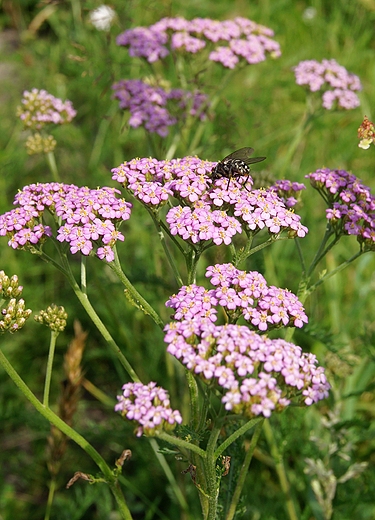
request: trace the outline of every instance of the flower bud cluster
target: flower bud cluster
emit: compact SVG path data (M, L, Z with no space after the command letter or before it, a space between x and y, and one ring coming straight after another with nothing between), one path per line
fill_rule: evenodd
M368 250L375 250L375 197L368 186L362 184L356 176L344 170L332 170L325 168L316 170L316 171L306 176L310 181L311 185L319 192L329 207L326 211L326 216L335 230L337 234L353 235L357 236L358 241Z
M22 328L32 312L31 310L25 308L25 301L19 297L22 295L23 287L18 284L18 278L16 274L9 278L3 270L0 273L0 298L1 302L0 321L0 334L8 331L12 333L16 332ZM2 307L8 299L9 301L6 307Z
M44 136L43 137L40 133L36 133L29 136L26 141L25 145L27 153L30 155L42 154L42 153L46 154L52 152L55 148L57 143L52 135Z
M24 325L26 321L30 316L32 312L31 310L25 308L25 301L22 299L10 298L10 299L6 307L1 308L0 323L0 332L3 333L7 331L13 333L19 331Z
M21 120L25 128L29 128L35 130L41 130L45 125L50 124L58 125L68 123L75 117L76 113L71 102L67 100L64 102L60 99L55 97L44 90L39 90L35 88L30 91L24 91L23 95L22 104L17 109L17 115Z
M34 316L35 321L41 324L45 325L53 331L59 332L63 332L66 326L66 321L68 316L63 306L58 306L55 304L53 304L45 310L41 310L40 313Z
M160 86L154 86L147 84L140 80L122 80L112 86L115 92L114 97L120 101L120 108L125 109L130 111L129 125L133 127L138 127L143 125L147 131L158 134L162 137L166 137L169 131L168 127L176 124L178 120L185 120L187 116L187 112L193 116L199 117L201 120L205 118L205 110L208 104L206 95L200 92L193 93L179 89L165 90ZM172 115L172 111L178 113L178 118Z
M299 216L287 207L274 188L254 190L250 191L252 180L250 176L239 178L231 178L228 185L228 178L219 178L212 182L212 170L218 163L202 160L197 157L184 157L186 158L160 161L151 158L133 159L112 170L114 179L121 183L132 195L150 208L157 211L173 196L180 204L173 206L167 214L166 219L171 234L195 244L210 241L217 245L231 243L233 236L242 232L244 227L249 233L255 234L264 229L271 235L277 236L284 231L292 238L305 236L308 230L301 224ZM289 183L287 189L297 191L302 187L293 184L292 188Z
M118 403L115 407L115 411L120 412L122 416L134 422L138 425L135 431L138 437L143 435L150 436L155 436L164 431L169 432L173 430L177 424L182 423L182 417L179 411L171 409L168 392L161 387L157 387L155 382L150 382L147 386L140 383L128 383L122 386L123 393L117 397Z
M342 66L337 63L334 59L328 60L324 59L321 63L315 60L308 60L300 62L294 69L297 85L307 85L312 92L323 91L322 102L323 108L328 109L336 108L350 110L358 107L360 104L359 98L355 92L361 90L362 86L359 77L349 72Z
M8 245L16 249L24 249L35 252L36 245L40 246L49 237L53 235L52 228L45 224L46 212L53 216L57 226L56 238L59 242L68 242L72 254L79 252L86 256L95 251L99 259L104 259L109 262L114 260L114 254L113 247L118 240L123 241L125 236L116 229L123 221L130 219L131 205L124 200L116 197L119 191L108 187L92 189L59 183L48 183L46 184L34 184L24 187L15 197L16 208L0 216L0 236L8 235L9 239Z
M275 411L280 411L290 404L309 405L327 397L330 386L326 379L323 368L318 366L316 356L310 353L304 353L300 347L280 339L272 339L259 335L245 326L231 325L217 326L209 319L197 315L192 318L170 323L166 328L165 341L168 345L167 351L177 359L190 371L199 377L207 384L217 386L222 396L222 400L226 410L250 418L261 415L268 417Z
M278 58L281 54L279 43L272 39L274 35L273 30L241 17L237 17L233 20L218 21L207 18L196 18L192 20L187 20L181 17L175 18L164 18L149 27L138 27L127 30L117 37L117 44L128 47L130 56L144 58L151 63L164 58L171 53L182 52L195 54L206 48L209 60L221 63L224 67L233 69L242 62L253 64L264 61L268 55L273 58Z
M375 128L373 123L365 116L363 121L361 125L358 129L358 139L360 139L358 146L363 149L368 149L373 142L374 144L375 138Z
M174 295L166 302L166 306L175 309L173 319L180 321L199 317L211 320L213 322L217 321L218 305L224 309L230 323L235 323L241 316L247 321L253 329L260 333L277 328L292 326L301 328L308 320L302 304L294 294L287 290L268 285L264 277L256 271L250 272L242 271L236 268L231 263L207 267L206 277L210 278L214 289L207 290L203 287L192 284L188 286L183 286L178 293Z
M1 298L4 299L16 298L21 295L23 290L23 286L18 285L18 276L14 275L10 278L4 273L3 269L0 273L0 284Z

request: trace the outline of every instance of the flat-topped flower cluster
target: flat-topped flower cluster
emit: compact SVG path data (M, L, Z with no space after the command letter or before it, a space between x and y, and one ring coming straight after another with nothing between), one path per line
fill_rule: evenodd
M354 74L348 72L345 67L338 64L334 59L328 60L325 59L320 62L313 60L306 60L299 63L294 69L297 85L308 85L310 92L323 91L322 102L323 108L328 109L335 107L348 110L356 108L361 104L355 91L361 91L362 87L359 77Z
M72 121L76 114L71 101L67 100L64 102L50 94L45 90L39 90L35 88L30 91L24 91L21 104L17 109L17 115L21 120L26 129L40 130L45 126L49 124L59 125L68 123Z
M334 227L337 234L355 235L360 243L368 250L375 250L375 196L371 193L371 189L365 185L353 174L344 170L332 170L328 168L323 168L316 171L305 176L310 180L311 185L319 192L329 207L326 211L326 217Z
M310 353L303 353L300 347L280 339L272 339L259 335L245 326L229 324L220 326L215 325L210 319L197 316L192 319L169 323L166 328L165 340L168 345L167 351L182 363L187 369L201 378L206 384L216 384L222 394L222 400L226 410L249 418L261 415L268 417L275 411L281 411L290 404L309 405L328 396L330 386L326 379L323 368L318 366L316 356Z
M112 86L114 93L114 97L119 100L121 109L129 110L130 114L129 125L133 127L138 127L143 125L147 131L158 134L162 137L166 137L169 131L168 127L176 124L178 120L185 121L188 112L191 116L195 116L202 120L206 115L206 109L208 105L208 99L206 95L200 92L191 92L180 89L174 89L166 90L160 86L156 86L150 85L140 80L121 80ZM178 112L178 119L172 114Z
M156 386L156 382L152 382L147 385L140 383L128 383L122 386L123 393L117 397L118 403L115 407L115 411L119 412L127 419L135 422L138 426L135 431L137 436L141 436L144 434L147 436L154 436L163 431L171 431L183 421L179 411L170 409L170 402L168 392L161 387Z
M157 212L173 196L180 204L174 206L168 211L166 219L172 235L176 235L195 244L211 241L217 245L230 244L234 235L241 233L243 229L254 234L265 228L272 235L278 235L285 230L289 237L304 237L308 229L300 223L300 217L286 205L293 205L296 200L293 195L305 187L301 184L288 182L280 183L267 189L251 190L252 178L248 176L229 180L223 177L212 182L211 174L216 162L202 160L197 157L185 157L185 158L159 161L151 158L133 159L112 170L114 180L120 183L141 202ZM284 200L279 196L284 190L285 194Z
M138 27L127 30L117 37L117 44L129 47L129 56L145 58L150 63L163 59L172 52L184 52L196 54L207 47L209 48L208 59L221 63L224 67L233 69L241 62L252 64L264 61L268 55L273 58L277 58L281 55L280 46L273 38L274 32L270 29L245 18L237 17L232 20L219 21L206 18L196 18L192 20L187 20L181 17L171 18L167 17L148 27Z
M166 306L174 309L173 319L180 321L198 318L210 319L213 323L217 320L218 306L223 308L230 323L235 323L241 316L258 332L264 332L275 328L291 326L301 328L308 320L302 304L293 293L285 289L267 285L265 278L258 272L254 271L248 272L237 269L230 263L227 264L217 264L206 269L206 277L210 278L211 284L216 288L208 290L201 286L193 284L183 287L166 302Z
M167 301L166 305L174 309L173 321L165 327L165 341L168 345L167 351L177 359L190 371L209 385L215 384L219 389L226 410L249 418L260 415L268 417L275 411L280 411L290 404L309 405L328 396L329 387L323 368L318 366L317 358L312 353L303 353L300 347L280 339L272 339L258 333L277 327L288 326L302 327L308 321L303 306L296 296L290 292L267 284L263 276L259 273L242 271L229 264L218 264L207 268L206 274L215 288L210 290L194 284L183 287ZM229 323L222 325L216 325L218 306L224 310ZM240 317L244 318L255 330L235 324Z
M8 245L16 249L35 250L36 246L41 246L48 237L53 237L59 241L68 243L72 254L80 252L86 256L95 251L98 257L111 262L114 258L113 247L118 240L123 241L125 236L117 229L122 221L129 219L131 211L131 204L115 195L121 192L113 188L105 187L97 189L92 189L59 183L40 183L26 186L16 195L14 203L16 208L0 216L0 236L9 236ZM52 215L55 221L57 230L55 236L51 226L47 224L47 214Z

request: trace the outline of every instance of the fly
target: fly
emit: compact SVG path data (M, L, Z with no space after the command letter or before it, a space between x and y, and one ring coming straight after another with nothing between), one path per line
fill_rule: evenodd
M252 147L244 147L228 155L213 168L211 172L211 178L213 182L216 180L224 177L229 179L227 189L229 189L230 180L245 176L247 177L245 183L250 174L250 170L249 165L265 160L267 157L258 157L252 158L250 157L254 150Z

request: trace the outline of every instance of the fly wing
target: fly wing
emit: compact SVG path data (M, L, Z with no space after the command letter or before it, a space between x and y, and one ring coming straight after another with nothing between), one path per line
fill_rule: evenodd
M230 154L223 159L222 162L229 160L241 160L245 162L251 155L254 151L254 149L250 147L244 147Z
M266 159L266 157L256 157L254 158L250 158L244 161L247 165L255 163L260 162Z
M232 153L225 157L222 161L223 162L230 160L240 160L246 163L247 165L255 163L260 162L266 159L266 157L258 157L252 158L250 157L251 155L254 151L254 149L250 147L244 147Z

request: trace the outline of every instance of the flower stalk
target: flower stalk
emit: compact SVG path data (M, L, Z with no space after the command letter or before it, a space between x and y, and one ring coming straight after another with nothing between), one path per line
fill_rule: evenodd
M126 504L124 497L115 477L103 458L87 440L62 420L49 408L43 405L31 391L13 367L0 349L0 363L9 376L22 393L31 403L38 412L84 450L96 464L103 474L105 482L108 484L117 502L119 512L123 520L132 520L132 516Z

